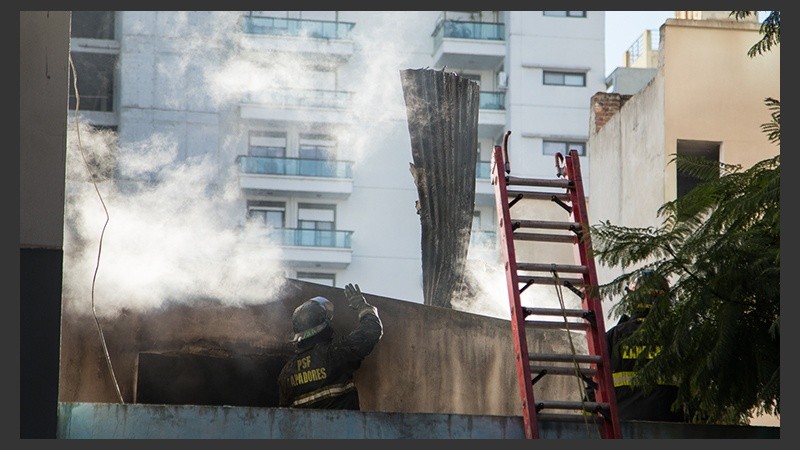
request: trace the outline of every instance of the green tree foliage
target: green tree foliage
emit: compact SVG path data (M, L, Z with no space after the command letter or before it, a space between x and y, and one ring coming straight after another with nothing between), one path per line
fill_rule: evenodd
M672 155L677 170L700 178L702 182L685 195L660 207L657 213L662 220L660 227L633 228L602 222L591 227L595 257L600 264L624 268L638 267L599 287L601 295L608 298L620 296L627 282L646 269L651 269L671 280L669 301L655 302L643 325L630 341L660 345L660 352L649 364L642 360L637 381L647 390L666 377L675 380L680 390L677 408L685 408L695 422L734 424L746 423L753 412L772 414L780 412L780 155L759 162L744 171L741 166L714 162L700 158ZM771 113L771 120L760 127L770 142L780 146L780 101L768 97L764 102ZM635 301L634 295L626 294L611 310L613 316L631 312ZM766 29L779 37L779 14L772 13L765 21L778 20ZM753 48L769 49L774 37Z
M752 57L763 54L772 49L773 46L777 46L780 42L780 11L771 11L768 15L762 22L760 30L762 37L748 52L748 56ZM730 15L739 20L743 19L751 15L755 14L755 11L732 11Z

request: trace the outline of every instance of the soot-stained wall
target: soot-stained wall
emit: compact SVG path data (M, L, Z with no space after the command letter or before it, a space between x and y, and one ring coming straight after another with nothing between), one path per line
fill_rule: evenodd
M145 312L128 311L114 319L100 319L116 381L125 403L245 404L249 406L274 406L277 398L277 370L294 350L288 340L291 333L291 311L307 299L320 294L329 298L336 306L333 324L337 333L347 333L356 325L356 312L347 307L342 289L287 279L279 297L260 305L226 306L212 300L176 303ZM508 415L521 415L510 321L450 309L372 295L364 292L368 301L378 307L384 326L384 337L363 363L355 378L364 411ZM62 321L62 336L59 402L120 402L93 316L65 315ZM556 331L529 333L529 350L533 352L564 352L567 344ZM534 385L537 396L562 399L575 389L575 380L546 377Z

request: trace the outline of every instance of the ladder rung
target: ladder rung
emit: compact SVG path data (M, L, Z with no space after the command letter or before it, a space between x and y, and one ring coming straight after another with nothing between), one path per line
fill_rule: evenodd
M575 367L561 366L548 366L530 365L531 372L540 372L545 369L548 375L570 375L574 376L576 371ZM578 367L581 373L587 376L594 376L597 372L596 368Z
M530 233L525 233L513 232L513 240L529 241L550 242L579 243L577 237L574 235L561 234L561 235L552 234Z
M564 317L562 316L584 318L590 314L589 310L575 309L544 308L521 307L522 308L526 316L531 315L553 316Z
M550 221L528 220L515 220L512 222L519 223L519 228L529 228L552 229L557 229L570 230L574 228L578 230L581 226L581 224L577 222L564 222Z
M562 321L524 321L525 325L537 328L558 329L562 329L566 330L567 325L571 331L578 330L586 330L590 328L590 324L585 322L570 322L566 324Z
M600 410L609 410L610 407L608 403L594 402L568 401L542 401L536 403L537 410L544 409L560 409L592 412Z
M557 264L535 263L517 263L517 271L532 271L549 272L553 270L557 272L574 273L588 273L588 269L586 265L571 265Z
M533 276L519 275L518 279L520 283L527 283L530 281L537 284L555 285L555 277ZM583 279L568 278L564 278L558 277L562 285L568 282L575 286L584 286L585 284Z
M551 200L553 196L563 201L570 201L570 196L565 193L554 193L540 192L509 190L507 193L509 197L515 197L521 194L523 199L542 200Z
M598 424L602 423L604 419L603 417L595 414L567 414L542 413L537 414L538 420L561 422L581 422L579 423L588 422Z
M547 179L525 178L509 176L507 179L507 185L528 186L551 187L564 188L568 188L572 186L572 182L566 179Z
M579 363L593 363L597 364L602 362L602 358L598 355L580 354L551 354L529 353L529 359L533 361L562 362L571 362L575 361Z

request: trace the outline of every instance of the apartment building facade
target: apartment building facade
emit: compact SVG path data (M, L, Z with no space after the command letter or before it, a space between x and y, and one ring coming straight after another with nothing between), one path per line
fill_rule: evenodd
M269 242L279 248L285 276L330 286L356 282L369 293L422 303L420 224L415 208L416 188L408 168L411 155L399 70L425 67L453 71L480 84L479 141L475 204L470 260L481 265L496 265L500 258L495 231L494 188L489 181L491 152L509 130L509 157L515 176L554 177L554 154L577 148L588 179L589 97L604 88L604 11L420 11L372 12L350 11L74 11L70 48L77 75L78 95L70 91L70 110L94 125L117 131L120 160L159 144L169 148L169 167L202 158L218 166L220 174L208 180L195 180L197 184L236 186L231 209L242 227L251 220L266 226ZM553 259L571 259L572 255L553 255ZM160 171L154 167L148 173L151 178ZM196 193L189 202L203 201Z

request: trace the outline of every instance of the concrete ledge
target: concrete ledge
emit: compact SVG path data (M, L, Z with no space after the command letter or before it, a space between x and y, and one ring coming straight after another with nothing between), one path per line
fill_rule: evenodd
M58 439L65 439L520 439L524 438L521 416L517 417L423 413L399 413L216 406L120 404L98 403L62 403L58 407ZM780 439L780 427L697 425L651 422L623 422L622 429L624 438L655 438ZM540 437L546 439L573 439L596 438L595 430L588 430L584 423L541 422Z

